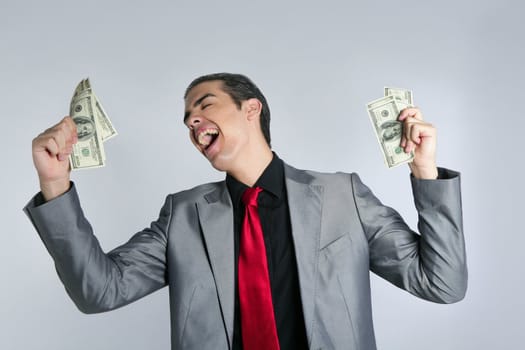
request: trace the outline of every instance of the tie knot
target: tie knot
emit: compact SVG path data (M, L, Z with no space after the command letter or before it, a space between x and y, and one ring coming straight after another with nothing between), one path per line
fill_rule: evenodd
M262 188L258 187L254 187L246 189L242 196L242 200L245 205L248 206L253 206L257 207L257 201L258 195L262 190Z

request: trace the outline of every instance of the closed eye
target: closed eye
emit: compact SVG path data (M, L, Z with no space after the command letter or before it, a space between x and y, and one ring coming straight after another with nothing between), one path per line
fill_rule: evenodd
M202 106L202 110L203 110L212 105L213 104L207 104Z

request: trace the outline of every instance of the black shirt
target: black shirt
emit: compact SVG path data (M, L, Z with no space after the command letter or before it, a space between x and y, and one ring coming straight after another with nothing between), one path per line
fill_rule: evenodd
M301 301L294 246L292 236L288 203L285 186L284 169L282 160L274 153L273 159L254 185L263 189L258 198L258 210L261 221L268 262L269 275L278 337L281 349L307 349L307 341ZM234 215L235 272L236 286L233 349L242 349L242 341L238 287L237 282L238 272L239 241L245 208L241 198L243 193L249 187L227 174L226 182L233 203Z

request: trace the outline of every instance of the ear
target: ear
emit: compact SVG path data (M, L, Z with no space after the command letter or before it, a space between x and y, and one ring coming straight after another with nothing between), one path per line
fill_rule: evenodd
M251 98L249 99L244 101L244 103L246 110L248 120L252 121L253 120L257 118L257 120L260 116L262 109L262 103L256 98Z

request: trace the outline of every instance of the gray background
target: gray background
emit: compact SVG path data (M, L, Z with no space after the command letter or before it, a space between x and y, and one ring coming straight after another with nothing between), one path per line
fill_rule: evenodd
M198 75L220 71L240 72L249 75L267 96L272 112L273 147L281 157L297 167L328 171L356 171L383 201L399 210L413 228L416 222L406 165L390 171L385 167L364 104L381 96L385 85L411 88L427 120L438 126L438 164L462 171L463 200L470 279L467 299L456 305L439 305L422 301L372 275L374 318L379 349L518 349L525 341L523 320L525 276L522 270L524 238L522 225L524 188L522 179L523 109L525 6L518 1L421 1L262 2L256 5L241 1L52 1L0 1L0 86L3 163L1 167L0 300L0 349L169 349L169 315L166 288L124 308L100 315L85 315L76 310L59 281L50 257L21 209L39 187L30 152L32 138L67 114L74 86L88 75L120 135L106 143L107 167L73 173L85 210L105 251L115 247L155 219L166 194L225 177L195 151L182 124L183 92L187 84Z

